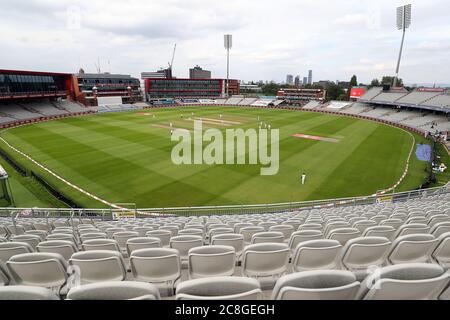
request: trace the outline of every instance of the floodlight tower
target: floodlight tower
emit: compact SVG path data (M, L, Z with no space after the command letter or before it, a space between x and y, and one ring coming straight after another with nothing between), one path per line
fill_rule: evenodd
M402 55L404 42L405 38L406 30L410 27L411 23L411 10L412 6L413 5L409 4L397 8L397 26L398 30L402 30L403 32L400 50L397 65L396 71L396 75L394 79L393 86L396 87L397 85L400 66Z
M224 37L224 44L225 48L227 51L227 71L226 90L226 96L228 99L229 93L229 54L230 50L232 47L232 35L228 34L227 33Z

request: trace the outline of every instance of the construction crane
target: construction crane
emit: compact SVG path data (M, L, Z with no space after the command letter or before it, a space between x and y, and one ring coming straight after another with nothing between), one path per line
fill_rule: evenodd
M174 48L172 58L170 63L168 63L169 67L169 71L170 70L172 71L174 59L175 58L176 48L177 45L175 43Z

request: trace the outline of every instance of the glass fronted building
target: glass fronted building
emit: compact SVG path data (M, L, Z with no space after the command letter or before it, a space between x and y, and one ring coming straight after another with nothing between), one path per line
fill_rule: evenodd
M181 79L173 78L171 79L145 79L145 87L148 99L173 98L216 98L223 97L225 94L226 80L222 79ZM239 83L235 80L230 80L230 94L234 95L239 94Z
M72 75L68 74L29 71L7 70L0 70L0 100L16 99L39 98L64 97L71 96L72 88L71 83Z
M104 74L100 74L78 73L74 80L74 86L76 99L86 105L91 106L97 105L97 97L121 97L124 104L138 101L142 101L142 96L140 88L140 80L129 75L113 74L106 73Z

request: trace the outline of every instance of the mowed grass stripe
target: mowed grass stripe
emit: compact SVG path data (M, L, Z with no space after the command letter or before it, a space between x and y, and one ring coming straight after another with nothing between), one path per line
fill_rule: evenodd
M136 202L139 207L181 206L265 203L270 202L298 201L321 196L330 192L336 194L354 192L361 196L359 183L366 183L368 189L376 191L380 181L361 181L360 177L365 177L364 168L347 159L355 158L370 164L371 170L378 173L382 164L379 160L371 162L369 157L380 158L376 153L391 153L390 149L375 143L377 138L383 138L382 130L378 133L380 127L391 129L383 133L394 139L407 133L371 122L316 113L249 108L221 107L192 107L176 109L141 110L137 112L113 113L42 123L37 125L13 129L3 134L11 143L51 169L91 192L103 197L112 202ZM259 176L261 165L174 166L169 158L173 146L167 129L153 128L150 123L174 123L181 120L181 114L189 118L193 111L196 117L218 118L221 113L224 119L246 118L248 122L232 128L258 128L257 118L280 130L280 173L275 176ZM385 162L402 162L392 170L394 179L401 174L408 151L401 147L397 154L398 159L385 154ZM293 138L295 132L336 138L340 140L338 144ZM300 186L299 177L302 170L308 171L308 180L306 186ZM349 186L344 188L336 183L339 179ZM156 116L142 116L138 112L147 112ZM346 168L356 175L346 174ZM93 201L83 201L93 207Z
M353 122L353 124L344 126L341 130L342 126L338 124L335 133L343 135L358 130L358 135L349 137L345 143L345 146L337 144L323 142L303 140L290 137L297 142L298 146L296 149L301 151L287 155L282 153L280 159L280 169L279 174L270 178L266 177L254 176L243 184L229 191L226 196L230 198L238 197L245 202L245 195L243 195L243 190L254 190L255 194L266 195L260 198L260 203L273 202L275 198L282 202L300 201L308 197L323 181L327 180L328 175L346 159L346 153L358 148L359 144L362 143L367 135L377 128L377 124L369 123L369 125L358 122ZM307 172L308 180L306 187L300 184L300 176L302 172ZM271 187L270 192L263 192L266 185L269 178ZM331 132L333 131L332 127L328 123L326 131ZM320 126L314 127L318 131ZM335 118L336 122L340 121Z
M188 205L192 200L201 204L213 200L222 201L221 193L232 183L238 184L249 177L244 174L238 175L234 173L234 180L227 179L228 184L217 184L214 191L200 192L196 186L201 185L202 179L206 178L216 180L216 176L220 180L221 173L215 167L207 166L188 166L189 170L181 170L170 162L170 154L165 157L162 166L166 171L160 171L164 175L157 175L158 179L153 179L148 171L155 172L147 167L154 163L141 153L135 151L136 157L132 157L134 150L129 150L131 146L125 143L126 150L117 153L120 157L115 156L116 152L110 152L105 133L100 134L93 132L89 126L88 131L83 134L89 137L89 143L83 143L76 141L72 138L54 132L54 128L48 129L41 128L40 138L49 141L48 137L60 139L53 144L70 146L70 150L74 150L74 154L66 154L64 158L70 162L64 160L53 163L53 167L59 167L57 171L69 171L69 168L74 168L73 173L68 175L76 179L78 174L86 178L93 177L93 168L107 168L104 172L104 176L98 174L95 182L91 180L85 181L84 185L96 184L95 188L110 188L109 192L102 193L102 197L110 196L119 199L124 187L128 190L136 190L133 196L139 200L151 197L155 199L155 205L159 205L161 197L155 196L163 192L170 192L178 195L174 201L175 205ZM111 164L122 167L127 174L128 178L126 182L116 181L106 173L117 170ZM101 162L96 161L77 169L74 164L81 164L75 156L79 154L93 154L92 158L105 160ZM41 152L50 155L59 150L53 148L41 148ZM172 177L167 174L167 168L173 168L172 172L178 173L178 177ZM182 189L190 188L190 193L179 193L177 185ZM85 139L73 130L67 130L77 135L79 140ZM101 153L99 148L102 143L105 147ZM44 135L42 131L50 133ZM117 174L117 178L123 177ZM195 197L191 196L194 192ZM125 159L123 155L127 155Z
M345 159L341 163L328 177L329 178L316 188L307 199L313 200L314 199L332 197L346 197L372 194L380 190L387 189L400 179L406 166L406 159L401 155L408 154L414 140L408 135L393 135L392 131L396 129L380 125L361 142L358 148L348 153ZM365 156L368 154L372 155L369 157ZM358 170L354 168L360 168L363 170Z

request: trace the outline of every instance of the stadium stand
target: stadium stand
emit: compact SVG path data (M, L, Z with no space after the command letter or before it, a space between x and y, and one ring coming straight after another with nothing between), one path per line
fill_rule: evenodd
M78 103L69 101L70 100L61 100L63 101L58 101L52 102L53 105L58 108L63 109L70 113L74 113L85 112L89 109Z
M410 92L403 89L399 92L398 90L387 91L383 91L383 88L379 87L373 87L366 94L361 97L359 101L362 102L374 104L383 104L392 105L392 104L405 107L413 107L427 109L434 109L436 111L441 111L444 109L450 108L450 95L443 89L431 89L423 88Z
M393 122L397 122L398 123L407 119L412 116L408 113L410 112L402 111L394 111L390 113L389 113L382 117L382 119Z
M240 103L239 101L239 105L250 105L258 100L256 99L258 98L244 98Z
M225 103L227 105L236 105L240 104L240 102L244 99L240 97L232 97L228 99Z
M450 193L436 192L417 198L403 198L398 201L324 208L317 207L291 211L254 214L191 216L174 216L121 220L102 220L94 217L66 218L34 218L17 216L12 224L11 217L0 217L0 299L135 299L146 300L171 299L291 299L450 299L449 277L450 227ZM81 285L73 286L73 275L69 270L71 265L78 265L82 273ZM157 230L170 235L166 242L154 239ZM364 284L371 281L380 281L378 290L373 290ZM381 276L373 280L374 274L366 271L377 266ZM89 240L87 235L97 233L99 238ZM150 230L144 238L138 231ZM58 236L69 240L54 240Z
M365 116L372 118L381 118L386 115L393 111L389 110L391 109L381 108L383 107L378 108L376 107L371 110L364 113Z
M360 103L355 103L351 105L351 107L344 109L346 110L342 113L357 115L371 110L370 106Z
M321 103L319 101L313 100L311 101L309 101L305 106L304 104L303 109L307 109L306 110L310 109L314 109L320 106Z
M410 119L408 119L402 122L402 123L415 127L421 127L432 123L440 120L441 118L440 116L434 115L431 114L431 115L420 116L416 118Z
M23 107L23 105L16 103L8 103L10 104L2 105L1 108L1 112L3 113L10 118L16 119L19 120L27 120L37 118L43 115L37 115L36 112L31 112L27 109Z
M382 92L383 88L381 87L373 87L364 94L361 98L362 101L369 101L376 97L377 96Z
M373 102L379 102L388 103L392 103L400 99L401 98L405 97L408 93L402 92L398 93L388 92L382 92L375 97L370 100Z
M422 104L422 105L427 106L437 107L444 108L450 108L450 95L440 95L435 97L423 103Z
M266 107L267 107L271 104L273 104L275 100L273 99L260 99L251 104L251 106Z
M280 105L286 102L284 101L286 100L279 99L277 101L276 99L273 103L273 104L275 107Z
M12 118L7 116L3 114L0 114L0 124L6 124L11 123L17 120L17 119Z
M343 109L350 106L352 104L351 102L341 101L331 101L327 104L326 108L334 110L338 110Z
M37 112L43 115L44 116L52 116L64 114L68 114L68 112L57 108L49 102L34 102L27 104L28 106Z
M432 92L423 92L415 91L405 96L397 101L399 103L412 104L416 105L420 105L433 98L439 95L440 95L440 93Z
M228 100L226 99L216 99L216 103L221 105L226 104L224 103Z

